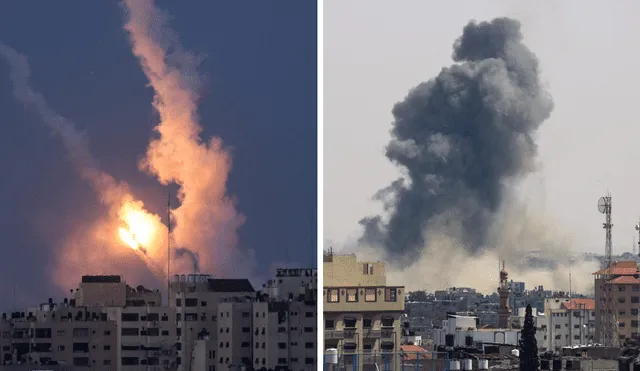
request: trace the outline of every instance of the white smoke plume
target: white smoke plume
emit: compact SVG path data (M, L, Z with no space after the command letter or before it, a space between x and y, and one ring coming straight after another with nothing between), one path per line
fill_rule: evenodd
M593 278L592 273L600 269L600 261L590 261L577 254L576 243L557 222L540 208L535 207L531 200L524 201L510 195L499 212L500 216L491 226L488 234L490 247L480 252L472 253L469 247L464 246L460 234L461 226L449 222L453 219L451 215L442 215L440 219L433 222L425 232L425 241L429 241L421 251L420 257L410 264L392 260L381 248L374 246L359 246L355 248L360 259L368 259L386 262L386 268L389 284L406 285L407 291L426 290L431 292L452 287L472 287L485 294L495 293L498 286L500 265L505 262L510 280L525 282L528 291L542 285L545 289L562 290L568 292L570 288L576 293L593 294ZM532 251L539 260L545 261L544 265L536 266L532 265ZM571 288L569 282L571 273Z
M198 93L204 78L196 70L202 59L183 50L175 33L166 26L167 15L154 7L153 0L124 0L128 18L125 27L130 36L133 52L138 59L155 93L153 105L159 114L160 122L155 128L157 135L150 143L145 157L140 164L140 168L155 176L163 184L174 183L178 185L180 206L171 212L176 225L172 233L173 241L178 248L191 250L199 260L197 264L202 271L228 275L246 274L250 269L247 257L242 257L237 248L237 230L244 222L244 217L237 212L233 200L226 193L226 183L231 167L231 158L218 137L204 142L200 136L202 132L197 111ZM177 260L178 269L189 271L194 264L189 260Z
M47 103L44 97L30 86L30 70L27 58L8 46L0 43L0 55L10 66L10 77L15 98L34 111L50 131L61 139L68 157L81 178L90 184L98 196L101 203L107 207L108 213L104 218L89 226L84 226L67 238L60 252L56 254L57 260L52 273L54 281L65 288L75 285L82 274L111 274L119 271L129 278L134 279L141 277L135 266L127 263L133 253L132 248L137 251L138 255L154 273L164 279L157 267L162 263L159 251L165 244L165 227L158 216L147 212L142 202L134 198L125 182L119 182L110 175L100 169L96 160L91 154L86 136L79 132L73 122L54 111ZM118 238L119 230L121 237L133 233L138 233L134 246L127 245L124 241Z

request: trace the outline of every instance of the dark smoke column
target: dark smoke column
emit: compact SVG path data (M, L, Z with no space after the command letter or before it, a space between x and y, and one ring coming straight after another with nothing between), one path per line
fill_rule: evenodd
M552 100L539 81L537 58L522 42L519 22L508 18L499 18L489 22L470 22L454 45L453 60L458 63L442 70L438 76L413 88L403 102L396 104L393 110L394 119L391 140L386 149L386 156L401 168L408 177L394 182L387 188L380 191L375 197L385 201L386 210L390 213L388 221L383 221L380 215L363 219L364 234L360 242L382 247L395 259L406 261L413 260L426 244L425 235L427 228L457 226L456 236L471 253L484 247L489 227L502 202L507 181L515 177L521 177L533 171L537 147L532 136L554 108Z

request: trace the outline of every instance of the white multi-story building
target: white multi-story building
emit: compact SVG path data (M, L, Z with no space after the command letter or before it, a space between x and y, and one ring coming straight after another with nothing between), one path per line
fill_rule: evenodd
M488 343L503 344L517 346L520 339L521 332L519 328L507 328L503 329L483 328L477 328L479 322L478 318L474 316L465 316L449 314L446 320L442 321L442 327L433 330L432 335L435 346L456 347L474 346L480 343ZM546 335L546 331L543 326L544 320L544 316L534 316L534 324L536 327L536 338L539 348L543 348ZM524 312L521 318L512 318L512 322L524 324Z
M545 309L546 325L548 329L548 336L545 342L547 349L552 350L559 350L564 347L582 345L586 345L592 343L595 335L595 300L582 298L549 298L545 300Z

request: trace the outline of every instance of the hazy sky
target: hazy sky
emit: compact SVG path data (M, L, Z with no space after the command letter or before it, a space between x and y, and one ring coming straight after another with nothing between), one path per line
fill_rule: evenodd
M640 174L636 167L640 160L640 125L638 113L640 71L637 67L640 56L636 47L640 26L634 16L640 9L640 5L631 1L553 2L461 1L448 3L417 1L344 1L328 0L324 4L324 241L338 246L359 233L358 219L381 211L381 206L370 199L372 195L398 177L398 170L384 157L384 148L390 138L393 104L405 98L410 88L437 75L443 67L451 65L452 44L470 20L487 21L502 15L521 20L525 43L539 58L544 82L554 99L555 109L538 133L540 171L528 180L521 191L527 199L543 204L549 219L557 221L558 230L575 241L576 251L604 252L603 216L597 212L597 200L609 190L613 196L614 253L630 251L640 211Z
M243 4L232 2L182 2L156 1L157 6L169 12L172 17L170 24L187 50L208 55L200 70L210 77L200 109L204 138L218 135L231 150L233 165L228 183L227 193L237 199L237 210L246 216L246 222L239 230L239 248L243 251L253 250L258 264L256 273L263 276L272 274L273 265L287 262L308 266L316 265L317 153L316 99L317 31L315 2L286 1ZM32 72L32 84L48 101L51 108L74 121L89 137L91 150L104 170L125 181L152 212L166 216L166 189L151 176L138 170L137 162L145 152L153 126L158 122L151 105L153 96L123 28L125 20L123 11L117 2L77 1L62 2L14 1L0 4L0 40L28 57ZM0 262L0 297L11 298L14 280L18 280L19 304L31 304L52 294L48 273L58 245L80 224L97 218L105 212L90 186L80 179L66 158L59 139L51 135L34 114L13 98L8 66L0 58L0 166L3 180L0 184L2 255Z

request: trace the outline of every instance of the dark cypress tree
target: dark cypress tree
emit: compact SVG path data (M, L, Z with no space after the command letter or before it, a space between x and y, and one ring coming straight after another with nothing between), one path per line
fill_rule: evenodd
M536 330L532 313L532 309L530 305L527 305L525 315L524 324L522 328L519 344L520 351L519 355L520 367L520 371L535 371L539 370L540 363L538 355L538 350L537 341L535 336Z

